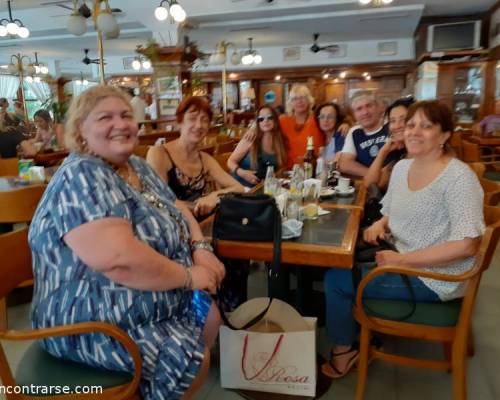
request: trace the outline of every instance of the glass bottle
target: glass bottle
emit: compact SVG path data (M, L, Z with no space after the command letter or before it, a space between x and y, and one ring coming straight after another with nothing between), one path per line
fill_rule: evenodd
M315 163L314 148L314 144L313 137L309 135L307 139L306 152L303 158L303 164L305 176L305 179L313 178L314 174Z
M275 196L277 193L278 180L275 178L274 173L274 166L271 165L267 167L264 183L264 194L266 194L270 196Z

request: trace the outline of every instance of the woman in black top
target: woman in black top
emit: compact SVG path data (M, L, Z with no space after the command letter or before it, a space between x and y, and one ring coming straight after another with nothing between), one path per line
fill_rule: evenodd
M180 130L180 138L160 146L155 146L150 149L147 156L147 161L163 180L167 181L179 200L194 202L193 213L198 217L206 215L212 212L218 203L218 195L228 192L243 192L245 188L226 172L211 155L198 150L199 144L209 131L212 114L209 104L201 97L188 97L182 101L177 110L176 115ZM218 190L213 190L212 181L217 185Z
M404 142L404 133L406 125L406 117L408 112L408 108L414 103L414 99L411 97L398 99L387 108L385 115L388 120L390 136L375 158L364 178L364 183L366 187L372 184L376 184L381 191L385 192L387 187L392 170L396 162L406 157L406 150Z

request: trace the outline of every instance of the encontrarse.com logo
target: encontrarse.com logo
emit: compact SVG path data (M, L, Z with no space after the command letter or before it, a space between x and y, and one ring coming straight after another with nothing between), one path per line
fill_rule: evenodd
M10 394L37 395L50 395L73 394L102 394L103 390L102 386L77 386L73 387L67 386L39 385L30 384L32 385L14 386L8 386L0 385L0 395Z

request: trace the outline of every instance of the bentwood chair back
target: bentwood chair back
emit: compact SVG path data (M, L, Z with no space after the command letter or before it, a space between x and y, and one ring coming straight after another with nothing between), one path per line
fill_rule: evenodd
M78 387L89 386L102 388L102 392L89 394L75 394L42 396L47 400L105 400L109 399L118 400L139 399L136 395L141 374L141 361L139 349L130 337L120 329L110 324L99 322L87 322L71 325L28 331L0 331L0 379L5 387L20 386L26 388L56 386L61 388L66 385L73 393ZM86 333L102 333L112 337L122 344L130 354L134 362L135 371L133 375L123 372L105 371L86 366L82 364L56 358L48 354L36 341L29 346L18 365L15 378L10 367L3 347L5 341L31 341L50 337L74 335ZM5 299L6 295L23 282L32 278L32 262L30 249L28 245L28 226L18 230L6 233L0 235L0 254L10 255L3 258L0 274L0 298ZM21 394L6 394L6 400L30 400L42 398L40 393L25 393Z
M31 221L37 206L44 192L46 185L35 185L6 191L0 191L0 223L3 231L12 229L11 225L7 226L4 224L27 223ZM0 330L6 330L8 326L7 304L4 295L0 300ZM25 287L33 285L32 277L20 282L20 287ZM10 257L10 253L2 253L6 255L5 258ZM1 264L0 269L3 271L5 265Z
M224 152L226 153L217 154L213 156L218 163L224 170L224 171L229 172L229 169L227 165L227 161L231 155L233 153L231 152Z
M218 143L215 148L214 155L223 154L223 153L232 152L236 146L237 142L231 139L230 140L223 142Z
M374 269L363 278L358 288L354 310L355 319L361 324L360 355L358 366L358 380L355 399L360 400L364 398L368 368L368 360L379 359L397 364L439 370L451 370L453 385L453 400L466 400L467 356L468 340L470 335L471 317L482 273L489 267L500 238L500 207L485 206L484 211L487 228L481 240L474 265L472 269L460 275L446 275L400 266L385 266ZM452 282L467 282L465 297L453 301L432 303L416 303L415 311L406 321L397 321L397 316L404 315L411 306L410 302L388 300L362 299L363 291L367 284L376 277L386 273L397 273ZM451 348L451 358L443 360L431 360L405 356L371 348L370 341L373 332L379 332L389 335L444 343ZM379 316L386 315L385 319Z

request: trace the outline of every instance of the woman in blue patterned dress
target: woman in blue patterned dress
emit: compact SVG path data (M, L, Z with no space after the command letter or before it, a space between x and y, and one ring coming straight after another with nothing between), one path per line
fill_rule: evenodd
M210 250L193 216L177 202L173 193L145 162L132 155L137 139L137 128L128 97L118 89L106 86L98 86L87 90L74 100L66 128L66 142L73 151L54 175L39 205L30 228L29 240L33 254L35 290L32 308L32 319L35 329L88 321L106 321L124 330L135 340L141 351L143 364L141 390L144 399L177 399L182 397L190 386L195 386L200 380L197 376L203 363L208 362L207 349L214 344L220 322L218 311L205 291L214 292L224 276L224 267ZM133 371L133 360L120 344L100 333L43 340L43 347L54 356L112 370Z

